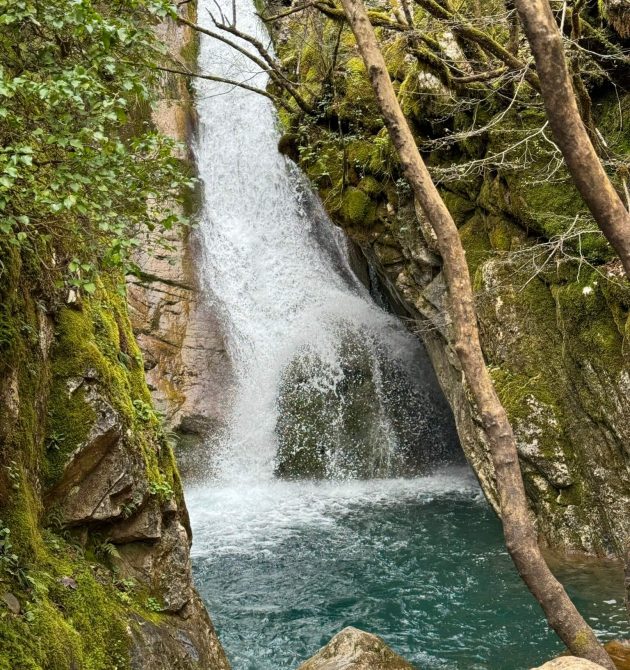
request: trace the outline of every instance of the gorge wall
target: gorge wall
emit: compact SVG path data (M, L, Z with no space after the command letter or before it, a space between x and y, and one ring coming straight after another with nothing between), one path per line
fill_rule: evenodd
M449 31L458 19L475 22L475 3L464 3L455 18L444 24L416 5L415 24L423 44L415 43L401 12L372 8L388 66L404 109L439 188L460 229L474 283L483 348L498 391L515 429L526 487L544 541L552 547L604 555L623 555L629 537L630 473L630 355L628 350L630 291L618 264L587 213L546 133L540 98L522 82L522 73L486 85L458 86L449 68L471 72L467 59L478 58L475 66L490 69L489 59ZM318 5L271 22L280 66L299 82L299 92L315 109L307 115L279 87L276 93L295 110L279 109L286 133L279 148L298 161L316 185L331 216L359 246L384 282L398 311L413 320L413 328L426 346L443 389L454 412L462 445L491 502L494 498L493 471L472 402L463 383L452 345L444 282L434 244L402 178L352 36L332 7ZM605 152L614 166L627 162L627 125L630 114L630 97L617 95L616 83L627 81L628 63L622 58L608 72L597 62L597 76L585 77L595 127L606 140ZM495 20L476 23L501 45L513 37L502 3L490 3L483 15L497 14ZM598 18L601 28L588 43L596 50L604 43L617 50L620 36ZM517 35L516 52L526 60L526 44ZM574 63L595 65L587 56L571 54ZM267 7L267 16L283 14L285 7ZM621 170L615 174L621 190Z
M166 424L178 437L180 465L193 476L195 447L208 435L219 430L223 425L230 398L232 375L219 322L210 305L199 272L203 260L197 230L176 228L167 234L168 248L161 254L150 253L146 250L154 247L160 231L146 232L147 245L138 249L134 257L140 271L127 281L128 303L134 332L143 355L147 381L157 408L164 416ZM183 148L181 158L194 171L192 152L196 122L189 79L171 73L163 73L159 104L152 112L152 121L159 131L180 142ZM159 38L176 60L186 68L195 69L198 36L188 27L168 21L158 27ZM187 214L198 214L199 192L187 204ZM195 10L193 5L187 5L182 11L189 19L194 20Z
M94 296L72 305L48 302L17 253L3 254L4 278L0 295L3 306L0 399L2 409L0 489L3 577L0 589L11 610L0 619L0 668L48 667L139 668L205 667L228 668L210 621L192 585L189 554L190 529L179 479L170 444L155 413L145 381L142 359L131 330L125 304L114 287L102 282Z

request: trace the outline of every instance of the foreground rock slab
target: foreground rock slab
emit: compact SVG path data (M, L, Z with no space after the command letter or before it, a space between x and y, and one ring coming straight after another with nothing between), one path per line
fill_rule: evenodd
M383 640L377 636L353 627L347 627L332 638L330 642L312 657L299 667L298 670L415 670L413 666L389 648Z
M603 666L584 659L572 656L564 656L550 661L539 667L532 670L601 670Z

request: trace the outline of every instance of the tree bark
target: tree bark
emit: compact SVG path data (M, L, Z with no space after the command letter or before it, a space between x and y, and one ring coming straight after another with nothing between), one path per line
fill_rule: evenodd
M548 0L514 0L534 57L542 95L547 115L553 134L575 183L598 225L621 260L626 275L630 278L630 215L605 172L594 148L579 112L565 57L562 39Z
M542 607L551 626L574 655L584 657L609 669L614 670L612 662L547 565L540 550L534 525L530 514L519 464L515 439L506 413L497 395L483 357L474 306L472 288L464 251L456 225L438 192L419 153L412 134L398 102L373 30L361 0L342 0L346 16L354 34L391 139L397 151L404 173L436 235L450 299L450 313L454 330L455 348L466 380L475 399L491 451L506 545L520 575Z

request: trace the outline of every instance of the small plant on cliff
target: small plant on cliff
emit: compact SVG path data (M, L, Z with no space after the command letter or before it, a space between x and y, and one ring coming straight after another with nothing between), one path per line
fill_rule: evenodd
M172 486L163 478L159 478L161 479L152 481L149 485L149 492L153 495L164 501L170 499L174 496L174 492Z
M13 491L19 491L20 487L20 472L19 467L16 461L12 460L5 468L11 487Z
M11 531L0 519L0 581L4 578L14 579L22 588L30 588L32 581L25 568L20 563L18 555L14 553L11 538Z
M162 612L164 608L161 604L156 598L152 597L148 597L145 602L145 608L150 611L156 613Z
M117 572L114 563L115 559L120 559L120 554L115 544L113 544L109 538L103 538L96 536L94 540L93 548L94 554L99 560L114 572Z
M143 401L144 400L137 399L133 401L133 404L137 417L143 421L150 421L152 420L159 421L159 414L154 410L150 404Z

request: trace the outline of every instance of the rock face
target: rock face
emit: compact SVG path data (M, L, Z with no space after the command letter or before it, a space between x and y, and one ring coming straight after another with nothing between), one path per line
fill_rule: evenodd
M297 670L414 670L414 667L390 649L382 639L374 635L352 627L347 627L339 633L324 647L310 659L300 666Z
M140 270L139 275L128 279L128 301L133 328L144 358L147 381L157 408L165 415L167 426L180 436L182 463L188 463L187 452L222 425L230 397L231 374L220 326L202 286L198 270L203 261L194 230L183 231L176 229L167 236L168 250L156 245L158 233L146 235L146 244L138 249L134 259ZM162 90L163 99L152 113L152 121L158 130L190 147L194 131L195 119L190 92L183 78L165 74ZM169 22L159 25L159 38L180 61L194 61L196 37L189 28ZM196 215L197 203L190 202L188 215ZM183 151L181 159L192 166L192 157ZM192 5L186 5L182 11L193 13Z
M437 180L442 195L459 228L474 285L483 349L499 394L514 427L528 496L537 518L542 541L554 547L597 554L623 556L630 539L630 359L630 286L619 276L619 267L560 164L552 184L546 177L550 159L543 146L528 144L527 171L494 160L528 133L535 133L545 122L536 96L523 95L528 116L514 110L501 116L501 102L484 109L484 123L493 118L491 127L469 137L466 133L478 117L461 111L460 103L466 105L455 88L448 92L428 61L412 56L404 37L391 32L384 39L384 53L405 112ZM456 421L461 444L491 503L496 505L493 469L475 408L464 384L454 349L440 260L426 222L407 189L383 125L361 60L351 38L340 43L338 74L327 112L347 127L344 140L321 124L281 113L288 129L282 147L291 156L301 146L300 163L319 190L332 218L362 250L386 287L393 307L410 321L424 343ZM335 31L335 23L313 11L304 27L293 17L284 18L275 35L278 54L304 85L300 92L317 100L326 94L312 84L327 77L310 53L313 43L322 46ZM627 150L617 124L619 110L630 119L630 97L618 103L614 90L601 90L593 101L595 124L608 139L610 150L624 156ZM453 45L444 35L444 26L420 14L434 40L448 51ZM496 39L503 39L509 32L497 26Z

